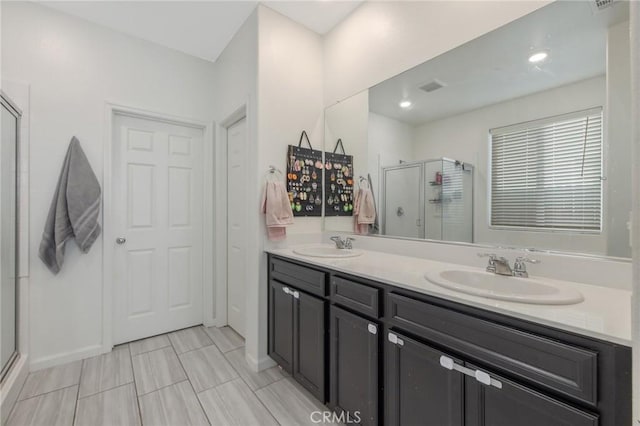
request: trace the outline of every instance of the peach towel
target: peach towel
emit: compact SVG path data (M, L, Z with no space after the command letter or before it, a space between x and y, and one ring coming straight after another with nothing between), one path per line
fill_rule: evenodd
M372 191L368 188L360 188L356 194L354 205L354 217L355 233L360 234L369 234L369 226L375 223L376 215Z
M261 204L261 210L265 215L265 221L267 229L267 235L269 240L279 241L286 238L286 226L293 224L293 215L287 191L283 183L279 181L266 181Z

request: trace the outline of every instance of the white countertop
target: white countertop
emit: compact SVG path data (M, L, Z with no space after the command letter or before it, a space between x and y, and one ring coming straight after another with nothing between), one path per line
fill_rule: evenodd
M545 278L544 281L561 288L569 288L577 290L583 294L585 301L572 305L540 305L502 301L470 295L443 288L430 282L424 278L425 272L436 269L481 270L472 267L380 252L363 250L362 256L342 259L336 258L323 258L298 255L293 252L294 248L270 249L266 252L307 263L421 293L549 326L559 329L631 347L631 291Z

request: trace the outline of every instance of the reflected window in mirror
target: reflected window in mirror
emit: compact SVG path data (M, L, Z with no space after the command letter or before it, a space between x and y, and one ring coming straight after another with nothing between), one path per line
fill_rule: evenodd
M490 130L490 170L491 226L495 228L542 230L554 230L570 232L601 232L602 226L602 107Z

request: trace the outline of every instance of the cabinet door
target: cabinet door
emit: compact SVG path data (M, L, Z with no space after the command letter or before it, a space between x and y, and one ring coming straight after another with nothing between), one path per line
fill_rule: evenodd
M436 425L441 426L462 426L464 419L464 375L457 371L444 368L440 363L440 356L445 355L462 366L462 362L451 356L396 332L388 332L385 341L386 352L385 367L385 398L386 402L385 413L385 425L392 426Z
M270 357L276 361L285 371L292 373L293 361L293 304L294 299L290 288L271 279L269 289L269 341L268 350Z
M491 373L492 378L500 382L502 388L482 384L473 377L465 377L466 407L466 426L541 426L598 426L598 416L571 406L549 397L523 385L513 382ZM466 365L473 370L479 369L471 365Z
M330 407L338 413L343 413L343 419L364 425L378 425L378 400L379 396L378 375L378 362L379 340L378 325L373 322L331 305L330 312L331 323L330 368Z
M326 301L299 291L294 290L294 350L293 377L312 393L322 403L326 402L325 385L326 380L325 373L326 348L325 319Z

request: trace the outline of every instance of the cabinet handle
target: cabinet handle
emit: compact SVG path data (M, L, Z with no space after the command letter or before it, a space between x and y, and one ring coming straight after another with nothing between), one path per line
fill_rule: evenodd
M368 324L368 330L370 334L376 335L377 333L377 326L373 324Z
M283 292L286 294L291 294L291 290L287 287L283 287Z
M475 370L468 368L456 363L452 358L442 355L440 358L440 365L445 368L449 370L454 370L462 373L468 376L473 377L479 382L485 385L489 386L493 386L499 389L502 389L502 384L499 380L494 379L487 373L483 371L479 370Z
M293 291L292 294L295 299L299 299L299 292L297 291Z
M390 342L397 345L398 346L402 346L404 345L404 341L395 334L390 332L388 334L388 338L389 342Z

